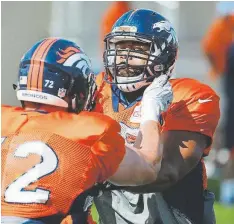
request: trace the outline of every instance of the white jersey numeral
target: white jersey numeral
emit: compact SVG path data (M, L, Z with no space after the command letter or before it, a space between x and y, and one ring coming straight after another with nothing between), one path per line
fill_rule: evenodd
M1 145L3 143L6 138L7 137L1 137Z
M58 165L58 159L56 153L49 146L42 142L38 141L33 141L31 142L27 142L19 146L14 153L14 157L27 158L31 154L36 154L41 156L41 161L15 180L6 188L5 195L5 201L12 203L45 203L49 200L50 191L43 189L37 188L33 190L25 190L24 188L28 187L31 184L39 180L39 179L52 173L57 169Z

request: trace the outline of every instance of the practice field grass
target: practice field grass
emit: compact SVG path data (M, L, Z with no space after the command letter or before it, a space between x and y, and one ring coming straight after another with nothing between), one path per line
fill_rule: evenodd
M98 223L98 216L99 218L95 205L93 204L91 208L91 212L93 220L97 223Z
M215 207L215 211L217 224L233 224L234 222L234 207L227 207L222 205L218 203L216 203L214 209Z
M216 203L214 209L215 207L215 211L217 224L234 224L234 207L227 207L222 205L218 203ZM98 224L98 215L95 206L92 206L92 214L94 221L96 221Z

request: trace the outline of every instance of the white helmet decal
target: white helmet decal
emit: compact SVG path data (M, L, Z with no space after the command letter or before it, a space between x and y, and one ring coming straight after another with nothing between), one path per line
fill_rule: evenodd
M172 24L168 21L161 21L153 24L153 29L156 29L157 31L158 32L165 31L169 33L173 29Z

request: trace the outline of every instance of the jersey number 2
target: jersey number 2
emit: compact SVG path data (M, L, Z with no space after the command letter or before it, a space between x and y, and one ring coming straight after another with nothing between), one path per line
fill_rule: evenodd
M11 203L45 203L49 200L50 191L43 189L37 188L34 190L23 190L31 184L39 180L39 179L52 173L57 169L58 165L58 160L57 156L53 150L49 146L42 142L38 141L34 141L32 142L27 142L21 145L15 150L14 155L16 157L26 158L30 154L36 154L41 156L41 162L34 166L21 176L15 180L6 188L5 195L5 201Z

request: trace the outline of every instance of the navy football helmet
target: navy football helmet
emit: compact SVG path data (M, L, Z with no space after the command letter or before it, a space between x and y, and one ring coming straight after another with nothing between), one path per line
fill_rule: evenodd
M155 11L144 9L138 9L136 10L131 10L120 17L113 26L111 32L104 39L105 44L104 61L104 65L106 70L105 79L108 83L116 84L121 91L128 92L136 91L142 87L150 84L154 78L164 74L170 76L174 67L177 55L178 47L178 40L174 29L169 21ZM148 45L148 50L146 51L139 49L132 49L127 47L123 49L116 47L119 43L123 43L128 41L144 45ZM121 76L121 70L125 70L125 75ZM121 60L117 59L121 57Z
M18 81L16 89L17 97L21 102L28 101L37 103L46 104L68 108L68 112L79 112L83 110L91 110L94 105L94 99L96 92L96 86L93 73L91 69L91 63L89 59L82 49L73 42L64 39L56 38L46 38L34 44L32 48L28 50L22 58L19 67Z

